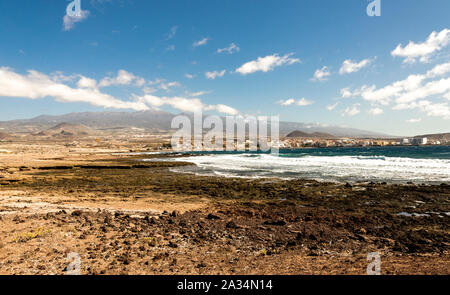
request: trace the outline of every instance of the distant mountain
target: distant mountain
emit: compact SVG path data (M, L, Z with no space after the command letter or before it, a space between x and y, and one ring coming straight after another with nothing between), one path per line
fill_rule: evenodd
M375 132L358 129L352 128L333 126L314 123L307 123L285 122L280 122L280 135L284 136L294 131L301 131L307 133L312 133L317 132L330 134L336 137L346 137L369 138L386 138L391 136L386 134Z
M425 137L429 140L435 140L446 141L450 141L450 133L441 133L439 134L431 134L415 136L415 138L421 138Z
M42 135L63 136L71 136L76 135L80 136L85 135L89 135L93 133L93 130L90 128L81 124L77 124L67 123L62 123L58 124L55 126L50 128L45 131L41 132L36 135Z
M9 121L10 124L21 125L38 124L49 128L57 124L63 123L74 124L81 124L94 129L115 129L119 128L132 127L167 130L170 126L172 119L175 115L167 112L150 110L151 111L133 112L89 112L73 113L57 116L42 115L28 120L19 120Z
M294 131L286 135L286 137L292 138L297 137L307 137L311 134L308 133L296 130L297 131Z
M319 132L309 133L304 132L300 131L297 130L292 132L287 135L286 136L286 137L291 138L315 138L328 139L332 139L336 138L336 136L326 133Z
M168 112L153 110L148 111L134 112L93 112L71 113L58 116L42 115L31 119L0 122L0 126L6 131L10 132L39 133L62 123L71 124L80 124L95 130L114 130L126 128L141 128L152 131L170 131L172 119L177 115ZM389 137L388 135L359 129L340 127L309 123L279 122L280 136L284 136L294 131L301 131L309 134L314 133L324 133L338 137Z
M10 135L6 133L2 132L0 132L0 140L5 139L10 137Z

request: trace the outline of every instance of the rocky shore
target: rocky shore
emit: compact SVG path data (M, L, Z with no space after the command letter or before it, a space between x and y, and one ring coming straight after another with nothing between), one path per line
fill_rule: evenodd
M85 274L366 274L368 252L380 253L382 274L450 274L449 236L450 206L450 184L423 185L417 184L399 185L380 183L341 184L302 180L252 179L208 177L170 172L170 167L191 164L176 162L141 162L142 156L119 156L109 153L69 156L63 152L56 157L50 157L42 161L6 161L6 154L2 159L0 183L0 274L66 274L70 263L68 253L78 253L80 257L80 273Z

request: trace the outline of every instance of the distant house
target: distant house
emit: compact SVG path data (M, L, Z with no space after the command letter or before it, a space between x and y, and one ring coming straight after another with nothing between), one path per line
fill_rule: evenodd
M414 138L411 140L411 144L418 145L426 145L428 143L428 139L425 137L421 138Z

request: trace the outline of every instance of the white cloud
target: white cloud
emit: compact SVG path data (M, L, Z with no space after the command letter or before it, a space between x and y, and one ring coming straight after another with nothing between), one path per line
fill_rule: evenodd
M396 100L397 103L406 103L426 98L430 96L447 93L450 89L450 78L444 78L439 80L431 81L413 90L402 93Z
M239 113L240 112L235 109L226 105L220 104L219 104L217 105L208 106L206 109L212 110L216 110L217 112L229 115L238 115Z
M342 88L340 92L342 97L344 98L348 98L354 96L356 96L356 93L352 92L351 92L350 88L346 87L348 88Z
M186 75L185 73L185 77L188 79L193 79L195 76L191 74L187 73Z
M97 87L97 83L95 79L88 78L83 76L81 76L80 79L77 84L78 88L85 88L94 89Z
M211 91L200 91L196 92L186 92L187 95L191 97L197 97L205 95L211 93Z
M398 104L393 107L394 110L398 110L417 109L425 113L431 117L440 117L446 120L450 120L450 107L448 103L434 103L430 101L426 100L422 100L420 101L414 102L407 104Z
M296 105L299 106L307 106L312 104L315 102L305 99L306 98L302 98L296 102Z
M433 102L426 100L434 96L440 96L447 99L450 92L450 77L440 77L450 73L450 62L437 65L432 69L421 75L416 74L408 76L406 79L398 81L379 89L374 85L370 86L364 85L359 89L352 91L348 88L341 89L341 97L351 97L360 96L365 100L373 104L377 104L388 105L394 103L393 109L397 110L412 109L418 109L426 113L431 116L441 117L445 119L450 118L450 108L448 103L437 102Z
M193 112L201 110L208 111L215 111L229 115L238 115L239 111L229 106L222 104L212 105L204 104L199 98L171 97L159 97L150 94L157 90L146 86L143 89L145 96L140 96L132 95L134 101L124 101L107 94L100 92L96 80L80 75L76 75L79 79L76 84L78 88L74 88L60 82L61 77L68 82L72 82L73 79L69 79L60 72L52 77L36 71L28 71L27 75L18 74L6 67L0 67L0 97L14 97L32 99L39 99L49 97L61 102L84 102L95 106L99 106L107 108L126 109L131 109L139 111L151 109L149 107L158 108L167 104L181 111ZM113 85L109 83L116 83L116 85L128 85L141 79L125 71L120 74L120 70L117 78L109 78L107 85ZM159 79L155 81L149 81L148 84L156 86L162 89L168 89L180 85L176 82L166 82L163 80ZM208 92L200 91L189 95L196 96L201 96Z
M302 98L296 101L295 99L291 98L286 100L281 100L276 103L279 104L282 106L288 106L294 104L298 106L307 106L312 104L315 102L305 99L307 98Z
M31 99L39 99L49 97L53 98L58 101L65 102L85 102L95 106L99 106L107 108L143 110L150 109L146 105L141 102L124 101L117 99L110 95L102 93L97 89L81 88L73 88L54 80L50 77L37 71L30 70L27 75L18 74L6 67L0 67L0 97L15 97Z
M244 64L235 71L243 75L251 74L260 71L265 72L272 71L276 67L286 65L290 65L301 62L299 58L291 58L292 54L287 54L283 56L279 56L279 54L275 54L264 57L258 57L257 60L251 61Z
M283 106L288 106L296 102L295 101L292 97L291 99L283 100L278 101L277 103Z
M90 13L90 12L86 10L82 10L80 16L70 16L66 14L63 18L63 27L64 31L68 31L74 28L75 24L84 20L87 19Z
M55 73L50 74L51 79L56 82L72 82L77 79L81 77L78 75L73 74L68 76L64 74L60 71L53 72Z
M146 86L142 88L143 92L146 94L151 94L157 92L157 89L152 87L148 87Z
M413 63L418 60L423 63L429 62L431 55L438 51L442 50L445 47L450 44L450 29L444 29L438 33L434 31L430 34L426 41L421 43L415 43L411 40L404 48L400 43L390 54L395 57L400 57L404 58L403 63Z
M185 112L192 112L207 111L214 110L221 113L229 115L236 115L240 112L231 107L222 104L214 105L207 105L203 103L200 99L196 98L172 97L159 97L151 95L146 95L141 97L135 97L137 101L144 103L153 107L158 108L163 106L168 105L180 111Z
M448 93L444 95L444 99L445 98L450 101L450 92L448 92Z
M326 108L328 109L326 110L332 111L333 110L338 106L339 102L336 102L336 103L332 105L328 105Z
M210 72L206 72L205 75L207 78L213 80L217 78L218 77L222 77L226 74L226 70L221 70L223 71L216 71Z
M317 69L314 74L314 77L311 79L314 81L324 81L328 79L328 78L331 74L327 66L325 66L320 69Z
M239 52L240 50L240 49L236 44L232 43L231 43L229 47L223 48L217 50L217 53L224 53L231 54L235 52Z
M380 108L376 107L374 108L373 108L368 111L369 113L370 114L374 116L376 116L382 114L383 114L383 110Z
M416 118L418 119L411 119L405 121L408 123L417 123L422 121L422 119L420 118Z
M159 88L166 91L170 90L170 88L182 86L181 85L179 82L162 82L159 84Z
M447 63L436 65L433 69L422 75L409 75L406 79L398 81L377 90L375 85L370 86L364 85L359 89L352 91L348 88L341 89L341 93L342 97L347 97L362 96L365 100L386 105L392 100L396 98L397 102L403 103L416 100L421 98L425 98L432 95L441 94L445 93L450 90L450 78L432 81L423 85L423 83L426 79L435 78L450 73L450 62Z
M168 81L165 79L161 79L159 78L152 81L147 81L146 84L152 86L150 87L151 91L152 92L147 91L146 93L151 93L155 92L159 89L160 90L169 91L172 89L170 88L179 87L182 85L178 82L174 81ZM149 87L145 86L144 89ZM139 78L137 79L141 79L143 78Z
M207 38L204 38L200 40L193 43L193 47L197 47L202 46L207 44L207 42L211 39Z
M142 86L146 83L144 79L134 75L134 74L130 73L125 70L119 70L117 76L115 77L107 77L102 79L99 84L99 87L106 87L114 85L129 85L133 83L137 86L141 87Z
M357 72L363 68L369 65L372 61L372 59L365 59L359 62L355 62L351 60L345 60L342 65L339 71L339 74L342 75Z
M353 106L349 107L347 107L344 111L343 115L352 116L356 115L360 113L360 111L358 107L361 105L359 104L354 104Z
M445 75L445 74L450 73L450 62L446 62L448 63L440 64L436 65L433 69L427 72L426 75L427 78L432 78Z
M176 34L178 27L179 26L173 26L170 30L170 31L166 39L167 40L169 40L173 38Z

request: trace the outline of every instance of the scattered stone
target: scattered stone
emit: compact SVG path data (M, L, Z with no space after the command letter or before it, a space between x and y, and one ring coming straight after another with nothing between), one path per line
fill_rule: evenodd
M286 222L282 220L278 220L274 221L273 220L271 221L265 221L264 224L267 225L282 226L286 225Z
M238 229L239 227L235 222L231 221L230 221L226 224L226 228L233 229Z
M71 215L74 216L81 216L82 215L82 211L78 210L74 210L76 211L73 211Z
M207 219L210 220L217 220L221 218L217 216L212 214L208 214Z

